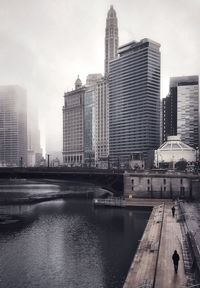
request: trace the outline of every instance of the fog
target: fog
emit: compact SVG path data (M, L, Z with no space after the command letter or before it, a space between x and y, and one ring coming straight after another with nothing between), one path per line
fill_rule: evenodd
M123 44L130 41L145 38L150 38L161 44L161 98L167 95L170 76L178 76L199 74L200 68L199 54L200 44L199 30L200 26L200 0L116 0L111 1L101 0L78 0L74 1L66 0L0 0L0 85L17 84L26 89L29 100L38 109L43 149L46 141L46 150L62 151L62 109L64 92L74 89L74 83L78 74L84 84L88 73L103 73L104 61L104 38L106 15L111 3L117 12L119 32L119 43Z

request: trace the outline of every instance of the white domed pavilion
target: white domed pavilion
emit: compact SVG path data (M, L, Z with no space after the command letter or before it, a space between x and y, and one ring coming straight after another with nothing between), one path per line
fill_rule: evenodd
M155 149L155 164L158 168L160 163L171 163L172 168L174 168L176 163L177 162L183 160L187 161L188 162L195 162L196 160L196 150L188 145L182 142L181 139L180 135L176 135L178 136L168 136L167 141L162 144L156 151Z

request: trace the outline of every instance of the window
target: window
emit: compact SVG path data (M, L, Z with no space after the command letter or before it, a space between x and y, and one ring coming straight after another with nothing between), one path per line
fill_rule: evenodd
M166 183L166 179L163 179L164 186Z

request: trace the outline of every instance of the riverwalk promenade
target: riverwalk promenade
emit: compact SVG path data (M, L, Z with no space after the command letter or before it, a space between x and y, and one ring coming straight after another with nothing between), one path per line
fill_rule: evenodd
M173 288L196 287L200 287L195 285L195 281L191 272L192 264L190 253L187 248L186 237L183 227L183 221L180 221L183 214L179 204L175 204L176 211L173 218L171 208L174 203L169 200L159 204L156 201L142 238L140 241L137 251L130 268L125 282L123 288ZM174 268L172 260L172 254L176 249L180 257L178 272L177 275L174 271Z

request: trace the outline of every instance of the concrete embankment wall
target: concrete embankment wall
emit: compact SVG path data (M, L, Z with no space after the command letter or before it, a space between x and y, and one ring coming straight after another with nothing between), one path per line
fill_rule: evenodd
M166 173L158 174L150 172L144 172L140 173L124 173L124 196L127 197L155 198L169 198L173 199L177 198L188 199L186 198L200 199L200 175L187 174L183 173Z
M155 279L156 268L158 259L158 255L159 249L162 226L164 209L164 204L154 207L143 235L131 266L123 288L140 287L144 287L141 285L148 285L148 287L153 287Z

